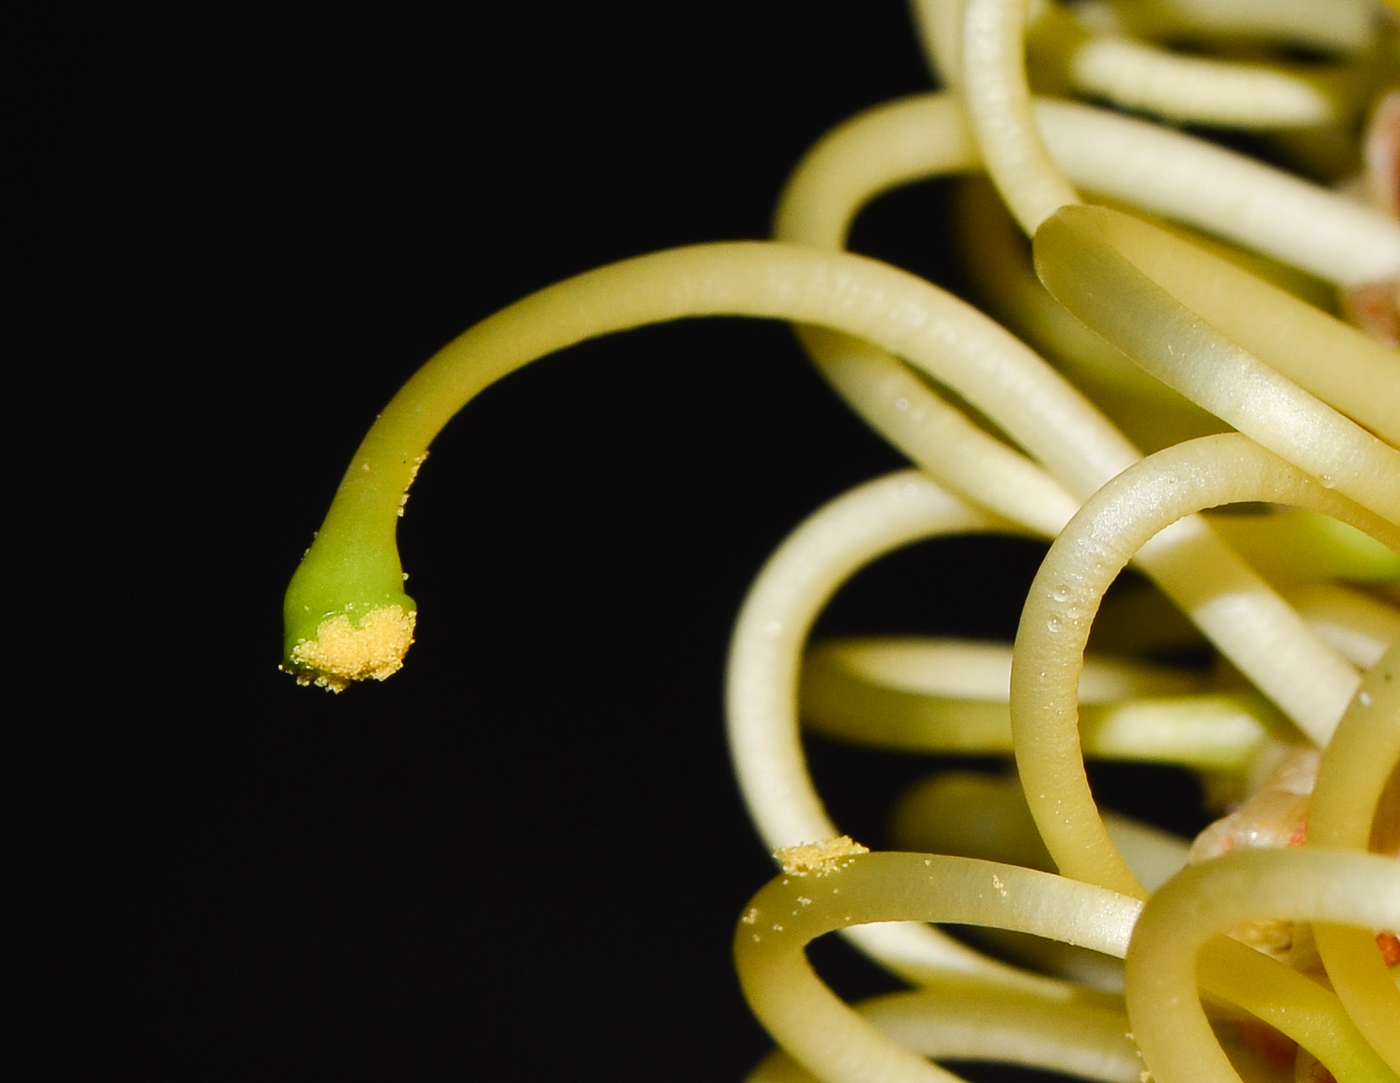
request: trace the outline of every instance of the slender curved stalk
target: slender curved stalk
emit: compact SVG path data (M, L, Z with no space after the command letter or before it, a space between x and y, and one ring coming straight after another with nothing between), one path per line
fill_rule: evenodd
M1171 549L1170 535L1151 540L1182 517L1210 506L1239 501L1271 501L1311 508L1344 519L1400 549L1400 531L1240 435L1209 437L1160 452L1125 472L1090 499L1052 547L1033 584L1019 626L1011 683L1011 720L1018 767L1038 826L1062 873L1141 898L1145 893L1102 828L1084 772L1077 728L1077 685L1089 629L1104 592L1135 552L1149 543ZM1304 718L1315 741L1324 745L1359 681L1353 670L1338 660L1337 684L1319 696L1312 686L1298 690L1298 698L1314 696L1314 711ZM1273 621L1252 631L1253 647L1285 670L1293 667L1275 636L1277 627L1300 619L1282 604ZM1298 643L1311 636L1305 629L1295 629Z
M803 664L800 689L801 717L811 731L866 747L921 753L1003 754L1013 750L1008 697L1011 661L1010 645L931 640L869 639L826 642L810 651ZM1273 732L1288 732L1288 723L1255 692L1206 692L1199 674L1089 657L1080 679L1080 736L1085 757L1179 764L1218 771L1243 771Z
M1276 128L1306 128L1341 122L1357 109L1360 87L1347 68L1324 74L1291 71L1281 65L1250 64L1178 55L1150 44L1115 38L1093 38L1072 50L1066 64L1068 77L1077 91L1107 100L1120 107L1157 116L1173 122L1257 130Z
M1385 442L1400 443L1400 377L1391 352L1347 326L1223 261L1143 222L1101 207L1072 207L1048 221L1035 240L1036 267L1042 279L1059 300L1145 368L1260 443L1394 521L1400 522L1400 451Z
M1054 166L1075 184L1118 201L1189 224L1337 284L1356 285L1400 273L1400 224L1369 208L1278 169L1188 135L1082 103L1041 99L1033 101L1034 117ZM788 180L775 222L776 238L831 248L841 247L859 208L884 191L931 177L975 170L982 162L972 129L958 98L943 94L925 94L876 106L837 126L812 148Z
M408 488L432 440L457 410L492 382L543 355L598 335L687 316L744 315L825 326L904 357L954 389L1038 457L1075 479L1109 475L1134 458L1132 450L1083 397L1021 343L978 311L913 275L863 257L772 243L734 243L676 249L613 264L544 289L483 321L446 346L403 386L370 429L348 468L321 529L290 583L284 603L286 668L334 689L361 675L359 654L350 652L357 668L347 671L315 647L322 628L366 631L389 605L412 614L413 604L402 591L402 573L393 539Z
M1323 6L1311 0L1124 0L1111 0L1103 6L1114 20L1113 30L1153 39L1222 41L1229 42L1275 42L1335 53L1357 53L1373 45L1377 36L1373 12L1366 0L1331 0Z
M958 185L954 203L961 253L976 295L998 319L1039 350L1098 404L1140 448L1149 443L1121 421L1123 400L1146 404L1145 416L1175 430L1187 424L1214 426L1190 433L1195 436L1221 431L1221 423L1135 364L1062 307L1037 279L1024 235L985 178L969 178ZM1177 440L1168 438L1150 445L1153 451Z
M778 876L754 897L737 926L734 943L736 965L746 998L767 1029L798 1063L826 1083L854 1083L871 1079L948 1081L949 1075L885 1036L836 998L814 973L803 954L807 943L825 933L870 921L944 921L1013 929L1053 938L1122 957L1140 905L1136 900L1060 877L1008 865L953 857L877 852L854 857L825 876Z
M1183 133L1080 103L1047 101L1036 105L1036 114L1053 159L1075 183L1100 194L1204 230L1339 285L1352 285L1388 277L1400 271L1400 225L1368 208L1283 171Z
M827 815L809 775L801 745L796 700L799 660L811 624L840 583L859 567L904 544L942 534L1008 529L1004 525L964 505L915 472L904 472L863 485L816 512L777 549L758 576L740 613L730 647L726 699L730 750L743 798L757 829L770 850L813 842L841 834ZM909 981L921 982L952 970L983 974L1013 983L1033 982L924 926L883 924L850 932L857 946Z
M1369 671L1325 751L1309 811L1309 845L1367 850L1386 784L1400 766L1400 647L1398 643ZM1328 976L1355 1023L1393 1070L1400 1071L1400 991L1384 965L1370 932L1321 924L1313 930Z
M949 977L923 989L872 998L852 1006L857 1014L904 1047L933 1060L953 1059L1014 1063L1048 1069L1104 1083L1139 1083L1141 1063L1129 1038L1127 1016L1115 998L1095 996L1081 990L1068 997L1016 992L959 977ZM814 1078L781 1050L774 1050L747 1079L747 1083L810 1083Z
M976 141L989 176L1028 235L1060 207L1081 201L1055 166L1036 127L1025 69L1023 32L1029 0L967 0L963 20L962 80Z
M911 0L911 12L921 48L927 64L937 83L950 90L958 89L961 79L962 0Z
M1197 955L1201 952L1200 981L1285 1029L1330 1069L1338 1083L1375 1083L1396 1078L1351 1023L1334 996L1301 975L1235 942L1217 942L1201 953L1211 938L1242 922L1263 916L1303 921L1330 922L1374 928L1400 924L1400 864L1374 855L1308 848L1241 851L1186 869L1151 898L1138 921L1127 956L1126 995L1134 1036L1158 1083L1237 1083L1239 1077L1216 1042L1197 997Z
M938 482L967 502L1048 538L1059 532L1079 504L1066 488L1030 459L985 430L931 389L917 374L886 351L861 340L809 326L798 328L798 336L819 370L841 397L873 428Z

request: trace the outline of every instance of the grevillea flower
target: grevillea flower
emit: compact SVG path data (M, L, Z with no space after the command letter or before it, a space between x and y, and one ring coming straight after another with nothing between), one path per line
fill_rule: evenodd
M754 1079L949 1080L938 1060L1005 1060L1102 1080L1393 1079L1400 1070L1400 1002L1395 949L1400 903L1400 363L1394 350L1400 231L1396 218L1396 24L1362 0L1322 4L918 0L916 25L944 90L879 106L834 128L797 167L782 198L772 240L671 249L605 266L527 296L448 343L390 401L352 459L325 522L287 590L285 669L334 691L397 671L414 636L417 603L406 594L394 536L408 490L437 432L479 391L538 357L596 336L683 317L729 315L789 321L831 387L914 465L838 496L799 526L759 573L736 626L729 664L729 737L736 773L755 825L783 869L742 912L733 947L744 994L780 1047ZM808 632L838 587L866 564L913 541L949 534L1019 534L1053 539L1010 644L891 637L807 645ZM902 800L893 830L907 849L872 853L831 820L805 767L798 720L845 741L888 749L1005 756L1017 777L935 777ZM970 177L958 215L970 271L986 292L984 311L901 269L845 251L850 225L867 200L910 181L953 172ZM1085 757L1180 764L1202 774L1223 817L1194 842L1098 808L1085 771ZM912 988L856 1007L840 1002L806 964L806 943L836 930ZM1244 156L1164 123L1251 131L1278 144L1281 166ZM1289 171L1290 150L1314 169L1364 167L1366 203ZM987 952L949 937L938 922L997 932ZM1153 593L1107 593L1130 565L1154 585ZM1210 661L1180 665L1183 645Z

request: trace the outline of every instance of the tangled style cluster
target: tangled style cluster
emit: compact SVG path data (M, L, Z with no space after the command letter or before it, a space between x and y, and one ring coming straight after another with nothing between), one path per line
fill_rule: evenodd
M540 356L600 334L688 316L737 315L789 320L828 383L916 466L842 494L797 529L762 569L737 623L730 660L728 706L732 759L753 819L784 869L745 909L734 938L738 973L751 1006L780 1046L754 1079L954 1079L938 1059L1011 1061L1104 1081L1400 1079L1400 356L1399 94L1400 34L1393 15L1363 0L916 0L916 24L944 91L876 107L831 131L801 162L783 195L772 242L706 245L645 255L570 279L512 305L451 342L403 387L366 436L286 597L286 669L332 690L395 672L412 640L416 604L404 592L394 533L408 487L438 430L479 390ZM866 563L915 540L964 533L1017 533L1055 539L1027 597L1015 645L888 637L805 646L809 629L837 588ZM1014 755L1018 781L949 774L919 787L902 802L894 832L910 852L868 852L830 821L802 759L798 715L815 729L876 748ZM995 319L906 271L843 251L853 216L878 193L951 172L969 175L959 213L969 267ZM1085 756L1178 764L1199 771L1231 811L1193 842L1097 808L1085 776ZM835 998L806 963L805 944L835 929L913 989L852 1007ZM1249 132L1303 172L1360 173L1343 193L1169 127L1176 123ZM940 921L1012 932L1003 962L945 936ZM1182 644L1182 613L1216 657L1206 670L1167 665L1163 653ZM1130 564L1158 591L1104 595Z

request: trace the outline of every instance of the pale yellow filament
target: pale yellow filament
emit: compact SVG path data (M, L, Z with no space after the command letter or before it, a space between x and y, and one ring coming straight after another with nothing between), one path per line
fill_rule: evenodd
M1085 777L1077 727L1077 684L1089 628L1105 590L1138 549L1179 518L1210 506L1239 501L1274 501L1307 507L1338 516L1400 549L1400 529L1373 515L1242 437L1229 435L1203 439L1160 452L1130 469L1091 498L1053 545L1034 582L1021 619L1012 671L1011 716L1018 766L1030 805L1047 845L1062 873L1142 898L1145 894L1102 827ZM1286 667L1269 626L1254 629L1255 646ZM1316 717L1314 738L1324 744L1342 711L1339 705L1335 714ZM1299 622L1299 618L1284 606L1275 620ZM1359 683L1353 674L1344 692L1343 707ZM1299 638L1310 634L1295 628Z

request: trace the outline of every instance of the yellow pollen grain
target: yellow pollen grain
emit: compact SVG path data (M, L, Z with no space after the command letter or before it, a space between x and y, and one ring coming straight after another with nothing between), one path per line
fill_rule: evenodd
M869 852L867 847L855 842L847 835L818 842L790 847L779 847L773 851L775 857L780 863L784 873L802 877L809 875L824 876L836 871L849 863L848 859L857 855Z
M357 627L346 614L341 614L320 623L315 640L303 640L291 651L291 660L300 670L296 677L300 684L314 684L334 692L342 691L353 681L368 679L384 680L402 667L404 656L412 642L416 613L404 611L400 605L391 605L370 611Z

